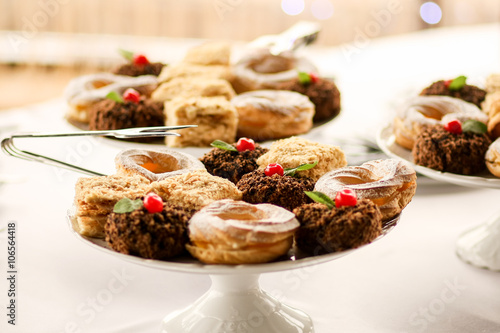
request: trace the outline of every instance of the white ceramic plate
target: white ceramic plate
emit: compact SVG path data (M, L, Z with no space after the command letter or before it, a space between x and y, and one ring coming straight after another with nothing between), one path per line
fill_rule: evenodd
M414 164L411 151L400 146L395 142L395 138L392 132L392 126L388 125L380 130L377 136L377 143L385 154L393 158L397 158L405 160L412 164L415 170L419 173L433 179L463 186L472 187L487 188L500 189L500 179L492 175L486 171L475 176L469 176L437 171L432 169Z
M88 245L127 261L152 268L174 271L193 273L214 274L256 274L294 269L326 262L342 257L369 244L364 245L355 249L316 256L307 256L299 254L297 251L293 250L279 260L273 262L262 264L240 265L214 265L204 264L197 260L189 256L175 258L170 261L147 259L131 255L123 254L112 250L103 239L87 237L80 235L75 228L74 208L68 210L67 219L70 229L76 237ZM382 233L376 240L382 238L396 226L400 219L400 214L392 219L384 222Z

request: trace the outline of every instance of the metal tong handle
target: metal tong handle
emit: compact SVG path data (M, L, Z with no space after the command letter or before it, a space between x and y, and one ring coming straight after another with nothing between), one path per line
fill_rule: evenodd
M68 132L38 133L15 134L3 139L1 143L1 149L7 154L25 160L38 162L75 171L94 176L105 176L105 174L100 173L40 154L20 149L14 145L14 139L19 138L38 138L59 137L82 136L112 136L116 138L130 138L153 137L169 136L170 135L180 136L180 134L167 131L195 127L198 125L184 125L182 126L143 127L115 130L93 131Z

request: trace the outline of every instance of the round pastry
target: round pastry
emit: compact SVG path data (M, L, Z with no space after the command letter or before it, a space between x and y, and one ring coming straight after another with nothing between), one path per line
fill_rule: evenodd
M132 63L128 63L121 65L113 70L112 73L116 75L123 75L135 77L145 75L153 75L157 77L161 72L165 64L158 62L152 63L148 63L140 65Z
M134 255L150 259L167 259L178 255L184 252L186 244L188 240L187 231L187 224L193 212L166 205L161 213L149 213L147 209L142 207L128 213L111 213L108 217L105 226L105 235L106 241L110 247L116 251L121 253Z
M67 114L67 118L72 121L87 123L89 119L88 111L90 106L101 100L105 99L107 94L113 91L121 94L126 88L134 88L144 94L149 95L157 85L157 78L151 75L147 75L135 77L116 75L109 73L98 73L78 77L71 80L65 90L64 95L65 99L70 107Z
M344 188L350 189L354 191L359 199L369 199L375 203L379 208L382 214L382 220L386 220L391 218L400 213L403 208L410 202L416 190L416 173L410 165L404 161L392 159L385 159L366 162L359 166L350 166L332 171L319 178L313 190L322 192L331 198L335 198L337 192Z
M397 110L397 114L394 120L393 127L396 143L407 149L412 150L416 136L421 132L422 126L426 125L445 124L450 119L462 119L460 120L473 119L486 123L489 117L473 104L465 102L460 99L446 96L419 96L406 102Z
M308 170L301 171L300 175L303 177L308 177L316 181L324 174L329 171L346 166L347 162L343 151L338 147L331 145L314 142L306 139L295 137L279 140L272 143L267 153L258 158L257 162L261 168L265 168L269 163L277 163L286 168L295 168L303 164L310 164L317 162L316 166Z
M485 98L486 91L482 89L472 85L464 84L461 88L457 90L453 90L449 88L451 80L440 80L433 83L428 87L424 88L420 94L421 95L435 95L448 96L458 98L470 103L475 104L479 109L481 106L481 104Z
M329 209L325 204L315 203L300 206L293 211L301 225L295 234L295 242L297 247L301 250L310 254L316 255L352 249L371 242L379 236L382 230L381 215L378 206L368 199L360 199L355 206L345 206L338 208Z
M315 182L309 178L301 178L284 175L275 174L271 176L267 176L264 170L257 170L252 172L245 174L237 184L238 189L242 192L242 200L247 202L256 204L261 203L270 203L284 208L290 211L299 206L306 203L310 203L311 199L303 191L312 191Z
M487 93L486 97L482 105L483 110L487 113L489 118L487 125L488 132L491 138L495 139L500 137L500 89L492 92Z
M109 99L105 99L90 106L88 111L89 119L89 130L110 130L139 127L152 127L165 125L165 118L163 110L163 103L147 99L141 99L138 103L127 101L120 103ZM139 141L147 141L151 139L142 139Z
M312 77L309 83L304 83L298 78L284 82L278 85L276 89L294 91L307 96L315 106L315 113L313 118L313 122L320 122L333 119L340 113L341 106L340 99L340 91L332 80L324 78L319 78L314 76L314 80Z
M208 205L195 214L189 222L189 235L190 243L186 245L187 250L195 257L204 263L215 264L252 264L269 262L287 253L292 245L294 232L299 226L294 214L282 208L268 204L254 205L239 201L229 200L221 200Z
M268 149L263 147L258 144L255 144L255 150L234 151L226 150L218 148L214 148L204 155L200 160L204 165L208 172L213 175L225 178L236 184L241 179L243 175L258 169L257 159L262 155L268 151Z
M115 163L117 171L117 175L127 176L140 175L152 181L159 181L166 178L197 170L206 170L201 162L193 156L185 153L165 148L165 149L150 150L148 149L130 149L121 151L115 158Z
M258 90L241 94L234 97L231 102L238 112L238 137L248 137L257 140L269 140L282 138L305 133L311 129L313 124L312 119L314 115L314 106L310 100L305 96L295 92L280 90Z
M486 168L485 161L485 154L492 141L487 134L480 134L472 132L463 132L459 134L450 133L440 125L425 127L424 129L416 139L414 148L412 153L415 164L427 167L439 171L467 175L472 175L481 172Z
M297 57L291 52L284 52L279 55L272 55L268 49L256 49L251 51L240 59L233 67L233 78L231 82L236 92L239 93L255 90L270 89L276 89L278 84L286 81L296 79L297 72L318 73L317 69L311 62L304 58Z
M497 177L500 177L500 138L498 138L490 145L485 155L485 159L486 165L488 169L491 173Z

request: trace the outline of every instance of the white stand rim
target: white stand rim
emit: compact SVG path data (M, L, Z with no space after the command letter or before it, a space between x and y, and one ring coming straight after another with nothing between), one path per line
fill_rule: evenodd
M170 314L163 319L161 327L161 333L210 333L220 332L235 333L239 332L294 333L314 333L313 323L310 317L301 311L295 309L284 304L261 289L259 282L260 274L236 275L230 274L226 275L210 275L212 282L210 289L200 298L191 305L184 309Z

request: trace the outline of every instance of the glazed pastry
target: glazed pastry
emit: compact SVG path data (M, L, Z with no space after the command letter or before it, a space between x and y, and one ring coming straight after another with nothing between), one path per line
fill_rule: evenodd
M284 52L279 55L272 55L268 49L255 49L250 51L239 60L233 67L233 78L231 82L236 92L240 93L255 90L272 89L276 89L279 84L296 78L298 72L317 73L317 69L311 62L304 58L298 57L290 52Z
M178 207L166 205L161 212L151 213L143 206L131 212L125 213L112 213L108 215L105 227L105 239L109 246L114 250L121 253L133 255L149 259L158 259L162 260L171 258L179 255L185 252L185 246L188 240L187 231L187 226L189 219L194 212L184 210Z
M169 147L184 147L188 146L207 147L215 140L221 140L227 142L235 142L238 119L237 113L233 105L223 97L194 97L186 99L179 97L165 103L166 121L166 126L189 125L196 125L198 127L182 129L182 136L168 136L165 141Z
M164 202L174 205L182 207L187 210L198 210L211 203L217 200L228 199L241 200L242 194L234 184L228 180L220 177L210 175L206 170L197 170L172 177L166 178L162 180L151 183L151 189L162 198Z
M150 99L142 98L138 103L129 101L125 101L121 103L109 99L105 99L90 106L88 111L89 119L89 130L112 130L139 127L152 127L165 125L165 119L163 107L163 103L154 101ZM150 139L142 139L138 141L150 141Z
M298 78L281 83L277 87L278 90L287 90L294 91L307 96L315 106L315 113L313 118L313 122L320 122L333 119L340 113L341 106L340 99L340 94L339 90L333 81L333 80L318 77L312 74L303 74L309 76L309 81L305 82Z
M120 152L115 158L115 163L118 175L127 176L140 175L152 181L158 181L170 177L197 170L206 170L201 162L193 156L180 152L169 149L160 149L156 150L144 149L129 149Z
M491 173L497 177L500 177L500 139L496 139L489 147L485 155L486 165L488 169Z
M344 188L352 189L356 194L359 199L369 199L375 203L379 208L382 214L382 220L386 220L391 218L400 213L403 208L411 201L416 190L416 173L409 164L399 160L391 159L377 160L367 162L359 166L350 166L331 171L322 176L315 185L314 190L322 192L331 198L334 199L338 191Z
M75 216L75 227L76 231L84 236L102 238L104 237L104 227L107 217L113 210L114 204L124 197L134 199L144 196L149 190L149 180L140 176L129 177L113 176L98 176L100 177L79 178L75 186L75 191L74 204L76 209Z
M235 93L228 81L220 79L201 78L191 77L179 77L163 83L152 93L152 100L164 102L171 100L177 97L189 98L192 97L212 97L221 96L230 101L235 95Z
M482 89L472 85L464 84L460 89L454 90L450 89L450 84L452 80L440 80L433 83L427 88L423 89L420 95L436 95L447 96L461 99L467 102L474 104L480 109L481 105L487 92Z
M105 99L107 94L113 91L121 94L126 88L135 88L145 95L149 95L156 87L158 82L156 77L152 75L133 77L120 75L116 75L109 73L98 73L77 77L70 81L64 92L64 96L70 108L66 116L69 120L88 123L89 119L89 107L99 101Z
M238 183L242 176L258 169L257 159L262 155L268 151L268 149L263 147L258 144L254 144L253 150L231 151L218 148L213 148L200 159L210 174L224 178L225 178L236 184ZM234 147L237 147L237 144L233 144Z
M295 243L300 250L313 255L317 255L351 249L370 243L380 235L382 230L381 215L378 206L368 199L359 199L355 206L346 206L330 209L325 204L315 203L300 206L293 211L301 225L295 234Z
M282 208L270 204L252 205L244 202L231 200L220 200L212 203L195 214L189 222L189 234L190 242L186 247L190 253L204 263L215 264L252 264L268 262L274 260L287 253L292 245L294 231L298 228L299 224L295 218L294 214Z
M237 184L238 189L242 192L242 200L252 204L265 203L270 203L284 208L290 211L299 206L306 203L310 203L311 199L303 192L310 191L314 188L314 182L311 178L295 177L287 175L278 175L280 174L267 175L264 170L257 170L252 172L245 174Z
M309 99L305 96L295 92L280 90L257 90L238 95L231 100L232 105L236 108L239 117L238 126L238 137L248 137L259 141L283 138L308 132L313 127L312 119L314 115L314 106Z
M331 145L314 142L306 139L295 137L279 140L272 143L267 153L258 158L257 162L262 169L271 163L278 163L284 168L295 168L302 164L311 164L318 161L316 166L308 170L301 171L301 176L310 178L315 182L324 174L329 171L339 168L345 167L347 163L345 156L342 150L338 147Z
M458 119L462 120L471 119L477 120L486 123L488 118L486 114L473 104L465 102L459 99L446 96L419 96L408 101L397 110L397 114L394 120L393 127L396 143L407 149L412 150L416 136L421 132L422 126L427 125L444 124L451 119Z
M440 125L426 127L417 138L412 153L415 164L427 167L439 171L467 175L472 175L485 170L485 154L491 143L491 141L487 134L480 134L472 132L464 132L459 134L451 133L445 129Z

